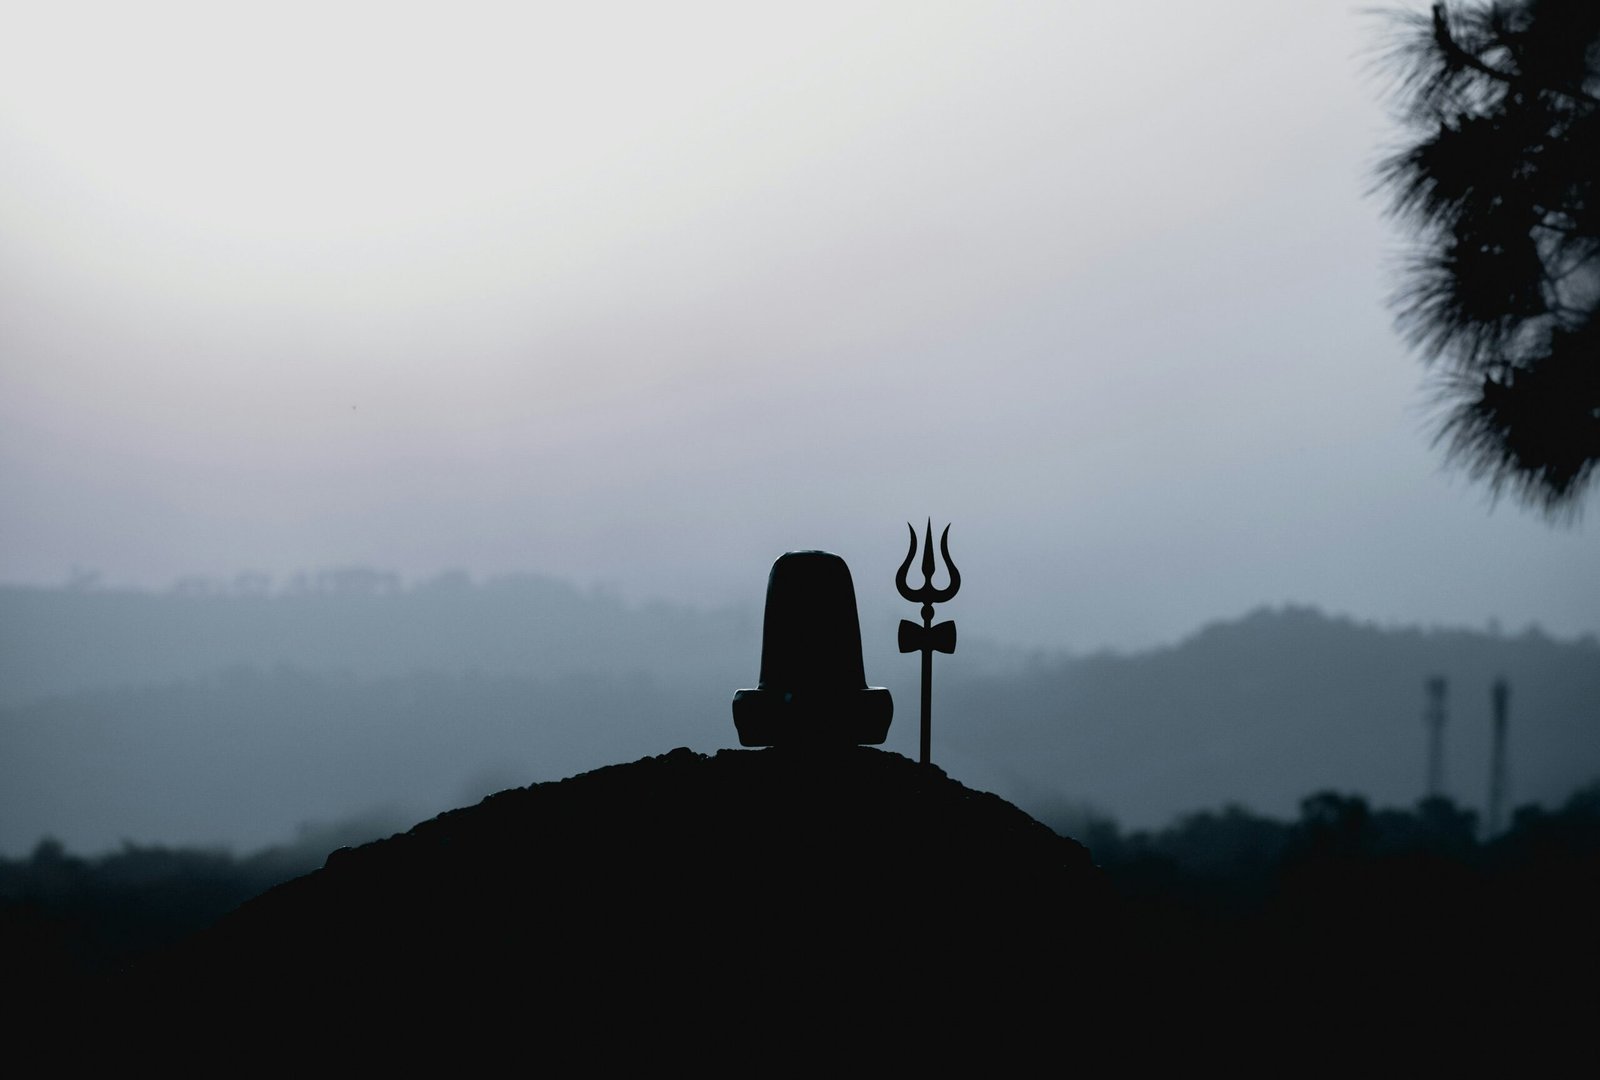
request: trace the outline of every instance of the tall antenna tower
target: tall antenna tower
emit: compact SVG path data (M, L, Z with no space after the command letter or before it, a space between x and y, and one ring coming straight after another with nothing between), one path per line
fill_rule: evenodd
M1444 783L1443 730L1447 719L1446 700L1448 682L1443 676L1432 676L1426 682L1428 699L1424 719L1428 732L1428 748L1426 793L1429 798L1443 797Z
M1489 785L1489 794L1486 837L1492 837L1500 833L1508 790L1507 737L1507 720L1509 696L1509 684L1503 676L1496 679L1492 687L1493 718L1492 737L1492 752Z

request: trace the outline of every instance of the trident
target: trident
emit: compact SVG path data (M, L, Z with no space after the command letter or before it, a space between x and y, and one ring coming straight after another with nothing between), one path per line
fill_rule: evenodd
M921 567L924 578L923 586L915 590L909 587L907 575L917 549L915 530L908 522L910 545L906 559L898 571L896 583L900 595L911 603L921 602L922 626L908 620L900 621L898 634L899 652L922 652L920 754L922 764L930 764L932 652L937 651L952 654L956 645L956 626L950 619L933 626L934 603L942 603L954 598L960 586L960 575L948 552L948 524L940 537L940 550L948 572L948 586L942 590L933 588L931 581L935 566L932 544L931 523L929 518L924 539Z

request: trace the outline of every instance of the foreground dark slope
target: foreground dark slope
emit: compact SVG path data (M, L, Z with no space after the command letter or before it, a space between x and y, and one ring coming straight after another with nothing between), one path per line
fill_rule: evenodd
M457 996L524 977L561 992L551 1008L583 1012L585 1000L616 1008L736 1010L821 991L831 999L907 992L935 974L1030 987L1038 976L1057 980L1070 953L1084 949L1068 937L1104 909L1105 887L1087 852L996 796L967 789L938 770L865 747L826 751L725 751L709 757L684 750L500 794L418 825L406 834L331 855L324 868L252 900L159 966L133 974L133 985L185 998L248 995L353 1003Z
M1459 859L1423 838L1379 851L1364 839L1357 801L1326 794L1293 832L1267 895L1231 908L1186 881L1126 866L1113 889L1080 844L1056 835L1010 804L893 754L851 747L826 753L777 751L674 752L501 794L425 822L403 835L332 854L323 869L270 890L169 954L35 1004L46 1021L89 1015L167 1054L174 1022L187 1034L181 1049L209 1063L237 1053L352 1054L369 1063L411 1063L418 1045L447 1049L457 1064L478 1052L579 1053L589 1062L687 1062L736 1053L744 1064L857 1055L864 1037L878 1050L941 1060L953 1045L978 1043L989 1069L1072 1063L1265 1056L1280 1065L1339 1052L1392 1055L1397 1045L1455 1059L1476 1051L1464 1040L1438 1047L1434 1034L1488 1008L1487 1040L1521 1042L1528 1032L1588 1031L1589 996L1578 991L1597 956L1591 811L1527 818L1512 839Z

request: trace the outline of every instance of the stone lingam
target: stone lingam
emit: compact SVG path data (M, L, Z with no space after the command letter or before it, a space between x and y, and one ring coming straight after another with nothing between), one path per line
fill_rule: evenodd
M880 744L885 741L894 710L889 690L866 685L856 600L849 568L841 557L831 552L810 550L785 552L773 565L768 581L759 686L736 691L731 707L741 746L834 745Z

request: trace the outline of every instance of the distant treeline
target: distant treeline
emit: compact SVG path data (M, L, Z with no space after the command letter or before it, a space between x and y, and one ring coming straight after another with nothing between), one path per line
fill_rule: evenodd
M1553 1029L1589 1030L1593 973L1600 960L1600 782L1591 782L1554 809L1524 806L1501 835L1482 837L1474 814L1443 798L1425 800L1411 810L1377 809L1361 796L1324 791L1305 798L1292 822L1262 817L1236 806L1185 815L1164 829L1123 833L1109 820L1094 821L1080 837L1103 868L1118 900L1112 923L1084 929L1090 940L1112 939L1123 969L1142 973L1145 1011L1171 1004L1203 1016L1239 1015L1242 1034L1253 1007L1294 1022L1323 1021L1350 1037L1393 1028L1453 1047L1476 1015L1488 1032Z
M1238 805L1187 814L1161 830L1124 832L1109 818L1086 815L1069 824L1051 824L1086 844L1126 901L1178 914L1229 919L1254 918L1310 903L1323 906L1336 898L1352 912L1364 905L1351 902L1363 883L1372 891L1371 900L1399 911L1437 894L1445 913L1462 911L1478 891L1513 884L1529 886L1530 895L1543 895L1554 879L1571 879L1582 886L1552 900L1569 906L1579 894L1600 900L1600 779L1577 790L1556 810L1528 804L1517 809L1508 828L1498 836L1483 838L1478 815L1443 797L1423 799L1414 809L1373 808L1364 797L1325 791L1302 799L1298 820L1285 821L1256 814Z
M319 595L370 595L391 594L414 589L471 587L471 577L465 571L453 570L408 583L399 573L356 565L303 570L281 577L261 571L243 571L230 576L185 575L174 580L166 590L167 594L177 596L241 597ZM109 592L120 591L106 585L98 571L76 567L62 589L75 592Z
M42 839L26 859L0 859L0 955L5 955L9 974L24 985L65 980L108 971L196 932L269 887L316 870L332 849L364 843L393 830L378 821L353 821L334 826L303 828L294 842L239 857L227 851L126 844L122 850L91 858L72 855L56 839Z
M1438 949L1442 956L1484 947L1512 957L1522 947L1562 948L1577 936L1590 944L1572 956L1592 955L1600 893L1600 781L1595 781L1552 811L1525 805L1499 837L1480 838L1476 815L1442 798L1425 800L1412 810L1373 809L1363 797L1322 791L1303 800L1298 820L1284 822L1234 806L1188 814L1161 830L1124 832L1111 819L1093 816L1070 827L1107 876L1119 899L1131 951L1248 949L1275 943L1334 961L1343 946L1370 960L1374 950ZM374 839L391 830L378 821L304 830L295 843L237 858L225 851L129 846L94 858L76 857L46 838L24 859L0 859L0 943L11 978L41 985L110 971L199 930L251 897L320 866L329 850Z

